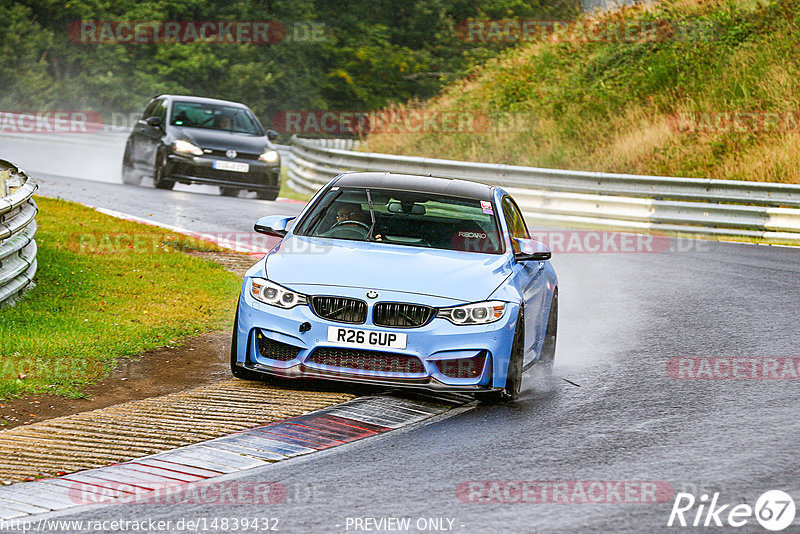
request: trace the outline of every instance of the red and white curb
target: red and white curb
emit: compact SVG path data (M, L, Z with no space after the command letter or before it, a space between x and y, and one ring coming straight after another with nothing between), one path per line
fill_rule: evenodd
M197 492L196 485L208 485L214 477L260 467L296 456L309 454L380 434L429 419L472 401L471 397L464 395L433 396L434 402L390 396L362 397L307 414L234 433L230 435L110 466L77 472L56 478L20 483L0 488L0 520L14 519L91 504L156 502L166 494L174 498L183 492L183 498ZM282 502L286 493L280 484L266 483L259 488L253 488L265 504Z

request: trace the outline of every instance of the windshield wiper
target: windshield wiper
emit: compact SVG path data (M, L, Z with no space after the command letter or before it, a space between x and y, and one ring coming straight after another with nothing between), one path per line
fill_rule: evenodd
M376 221L373 204L370 193L369 189L366 189L366 194L368 202L369 210L370 210L371 224L369 231L366 237L367 242L375 240L373 234L376 223Z

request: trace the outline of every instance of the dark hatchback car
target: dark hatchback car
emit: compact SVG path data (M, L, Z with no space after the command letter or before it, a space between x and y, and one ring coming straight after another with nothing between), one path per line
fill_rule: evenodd
M265 130L249 108L240 103L214 99L188 96L162 95L151 100L128 138L122 164L122 181L127 184L139 185L143 176L153 176L155 188L170 189L178 182L189 184L195 183L217 185L224 196L236 196L240 190L253 190L260 199L275 200L280 188L280 155L272 142L279 135L274 130Z

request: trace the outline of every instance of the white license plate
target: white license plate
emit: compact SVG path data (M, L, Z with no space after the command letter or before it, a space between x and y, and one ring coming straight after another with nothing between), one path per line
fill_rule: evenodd
M405 349L407 344L407 335L403 333L387 332L337 327L328 327L328 342L338 345L347 346L378 348Z
M230 171L239 172L245 173L249 171L249 164L245 163L228 161L220 160L215 160L212 165L214 169Z

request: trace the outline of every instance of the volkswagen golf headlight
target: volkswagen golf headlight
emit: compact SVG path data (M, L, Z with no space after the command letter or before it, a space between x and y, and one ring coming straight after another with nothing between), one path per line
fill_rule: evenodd
M251 278L251 284L250 293L253 298L263 303L287 309L292 308L298 305L306 305L308 301L305 295L292 291L266 279L260 278Z
M192 143L188 141L184 140L176 140L173 145L173 148L175 152L186 154L190 154L198 156L203 155L203 150Z
M275 163L280 160L280 156L277 150L267 150L259 156L259 160L268 163Z
M506 308L507 303L498 301L487 301L465 305L438 309L437 317L444 318L456 325L475 325L492 323L502 318Z

